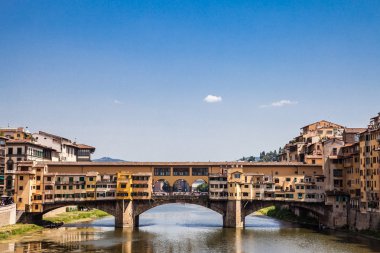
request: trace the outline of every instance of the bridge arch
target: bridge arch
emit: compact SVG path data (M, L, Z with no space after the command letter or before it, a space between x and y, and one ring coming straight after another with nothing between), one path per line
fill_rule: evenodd
M300 212L306 212L319 219L323 219L325 215L325 207L319 203L310 203L296 202L274 201L264 201L256 200L258 201L244 202L242 204L244 208L243 209L242 215L245 217L255 212L267 207L274 206L282 208L287 208L291 210L291 211L295 213Z
M37 214L42 216L54 210L62 207L75 206L79 206L84 207L90 209L97 209L105 212L113 216L114 216L118 215L116 213L115 206L113 203L105 201L88 201L84 202L79 202L81 203L75 202L66 202L60 203L48 204L44 205L44 209L42 213Z
M172 204L187 204L201 206L213 211L223 216L225 215L225 205L222 203L212 203L205 201L200 201L195 199L191 200L192 199L185 200L187 199L181 199L175 200L169 199L171 200L159 201L155 201L149 204L143 203L137 205L135 211L135 215L140 215L154 208L161 206Z

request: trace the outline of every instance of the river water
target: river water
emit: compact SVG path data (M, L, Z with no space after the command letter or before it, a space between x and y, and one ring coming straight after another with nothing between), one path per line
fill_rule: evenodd
M42 252L110 252L114 253L123 252L168 252L172 253L183 252L235 252L239 253L248 252L262 252L266 253L283 252L340 252L344 253L357 252L380 252L380 241L359 237L352 236L345 233L331 232L322 233L262 216L250 216L246 218L246 229L222 229L222 216L205 208L193 205L171 204L158 207L148 211L140 216L140 228L136 230L114 229L114 217L107 217L90 222L67 225L58 229L47 229L33 234L20 237L0 243L0 252L25 252L29 253Z

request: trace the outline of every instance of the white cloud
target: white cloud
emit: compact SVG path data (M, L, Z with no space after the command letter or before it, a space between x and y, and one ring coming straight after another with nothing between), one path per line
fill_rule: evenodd
M205 102L210 103L215 103L220 102L222 101L222 97L220 96L209 95L205 97L204 100Z
M297 101L285 100L279 100L281 101L277 101L270 103L272 104L266 105L261 105L260 108L275 107L281 107L289 105L294 105L299 103Z
M112 102L114 102L114 104L122 104L124 103L116 99Z

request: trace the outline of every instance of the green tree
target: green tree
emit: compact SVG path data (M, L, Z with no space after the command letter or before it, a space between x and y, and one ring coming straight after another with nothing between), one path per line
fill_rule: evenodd
M197 191L202 192L208 192L209 188L208 189L208 184L206 183L204 183L202 184L198 186L197 185L197 189L196 187Z

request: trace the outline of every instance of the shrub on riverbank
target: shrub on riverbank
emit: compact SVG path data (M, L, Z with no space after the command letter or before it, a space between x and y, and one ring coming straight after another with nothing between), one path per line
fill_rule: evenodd
M52 222L56 222L71 223L86 220L88 220L109 216L109 214L103 211L95 209L87 211L76 211L61 213L53 217L48 217L43 219Z
M21 235L29 232L33 232L44 229L42 227L32 224L16 224L12 225L0 227L0 240L2 240L6 239L11 236L17 235Z
M298 216L294 214L291 210L287 209L276 208L275 206L269 206L271 207L264 208L258 211L260 214L264 215L281 220L292 222L294 222L304 224L317 225L318 221L314 218L306 216Z
M362 230L358 232L360 234L371 237L375 238L380 239L380 231L366 230Z

